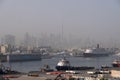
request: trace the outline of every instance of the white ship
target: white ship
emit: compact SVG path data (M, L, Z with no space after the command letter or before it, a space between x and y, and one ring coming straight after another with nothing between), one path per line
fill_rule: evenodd
M110 52L108 51L104 48L100 48L98 43L96 48L94 48L86 49L84 53L83 54L84 57L96 57L109 56Z

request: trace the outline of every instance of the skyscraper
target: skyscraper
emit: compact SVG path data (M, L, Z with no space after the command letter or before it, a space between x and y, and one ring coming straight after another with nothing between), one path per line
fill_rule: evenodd
M9 35L5 35L5 37L3 39L3 43L8 45L12 47L16 46L15 45L15 36L13 35L7 34Z

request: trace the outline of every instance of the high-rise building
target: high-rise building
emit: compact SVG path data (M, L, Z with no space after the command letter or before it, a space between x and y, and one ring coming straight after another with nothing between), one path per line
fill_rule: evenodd
M13 35L4 35L6 36L2 39L4 39L2 43L6 44L12 47L16 46L15 45L15 36Z
M32 36L27 33L26 33L24 37L24 47L28 48L32 48L37 46L37 41L36 37Z

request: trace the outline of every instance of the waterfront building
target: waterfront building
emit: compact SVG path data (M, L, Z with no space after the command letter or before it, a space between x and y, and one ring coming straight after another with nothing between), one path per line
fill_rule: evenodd
M2 54L3 52L3 54L7 52L7 47L3 45L0 47L1 49L0 48L1 52Z

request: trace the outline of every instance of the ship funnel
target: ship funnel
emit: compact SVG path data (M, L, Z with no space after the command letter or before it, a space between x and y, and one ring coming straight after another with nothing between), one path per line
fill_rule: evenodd
M97 48L99 48L99 44L97 44Z

